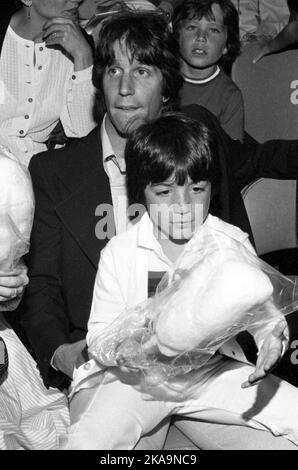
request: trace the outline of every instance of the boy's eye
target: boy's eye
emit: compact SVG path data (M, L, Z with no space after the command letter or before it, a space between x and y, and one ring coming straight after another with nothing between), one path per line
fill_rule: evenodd
M195 30L197 26L193 24L188 24L190 25L186 25L185 28L186 31L191 31Z
M192 189L194 193L200 193L205 191L205 186L201 186L195 185L197 186L193 186Z
M159 196L164 196L169 195L170 191L171 190L166 189L164 190L160 190L156 191L156 195Z
M218 28L214 27L210 27L209 30L210 33L217 34L221 33L221 32Z

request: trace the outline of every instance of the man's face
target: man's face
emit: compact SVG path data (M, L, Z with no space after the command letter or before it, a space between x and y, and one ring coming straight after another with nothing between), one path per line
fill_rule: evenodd
M157 117L161 111L163 100L162 94L163 84L163 78L160 70L156 67L140 63L137 59L132 59L130 52L126 47L125 42L121 41L114 44L114 48L115 58L113 63L105 69L103 76L103 89L107 111L107 130L110 137L116 133L122 137L126 137L135 129L145 122L147 122Z

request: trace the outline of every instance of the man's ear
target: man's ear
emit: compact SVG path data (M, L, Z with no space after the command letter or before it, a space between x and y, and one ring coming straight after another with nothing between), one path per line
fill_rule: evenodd
M226 55L228 51L227 47L224 47L222 54L222 55Z

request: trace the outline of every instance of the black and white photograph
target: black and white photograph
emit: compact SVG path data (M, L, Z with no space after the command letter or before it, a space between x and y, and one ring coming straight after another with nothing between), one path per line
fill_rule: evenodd
M0 450L97 451L91 454L96 464L132 468L145 465L198 465L207 463L214 451L298 450L298 0L0 0ZM228 463L232 456L228 451L219 457Z

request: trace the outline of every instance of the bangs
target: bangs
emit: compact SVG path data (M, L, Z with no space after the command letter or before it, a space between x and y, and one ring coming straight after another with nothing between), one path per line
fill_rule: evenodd
M114 44L118 42L132 62L135 59L144 64L153 65L163 60L161 52L163 48L161 41L164 37L160 33L161 30L166 30L166 26L164 20L160 21L160 14L156 19L154 13L151 13L151 18L140 14L138 15L120 18L117 28L113 28L112 23L106 26L107 31L101 30L105 40L101 42L101 61L109 66L112 65L115 58L114 49ZM151 19L150 29L148 26L149 19Z
M201 126L200 131L201 135L200 139L196 134L197 130L193 130L190 128L177 128L173 134L169 128L164 128L162 124L159 129L154 129L154 135L149 135L146 140L145 145L143 145L144 161L143 176L148 184L157 184L172 179L180 186L184 185L189 177L194 184L200 181L214 181L217 172L215 163L217 152L216 144L210 135L210 131L205 127Z
M174 18L173 23L174 33L184 25L186 21L199 20L205 18L209 21L216 21L216 20L211 8L213 3L208 5L197 4L194 2L192 2L183 6L182 6L176 17Z
M173 30L175 35L184 24L186 21L199 20L205 18L209 21L217 22L215 16L212 10L212 6L215 4L219 5L222 11L223 17L223 25L227 26L230 7L226 5L226 2L222 3L219 1L202 1L197 3L196 1L186 1L180 5L174 15L173 22Z
M211 7L207 7L203 8L200 8L199 11L195 11L195 10L190 11L188 15L184 15L186 16L181 20L185 21L197 20L202 20L200 19L205 18L209 21L216 21L216 19L212 11Z
M214 165L210 159L207 159L202 156L188 155L188 159L181 158L177 155L163 153L160 157L153 160L155 160L153 169L146 174L146 180L151 184L159 184L172 179L177 185L182 186L190 179L193 183L197 183L200 181L213 181L215 176L215 170Z

